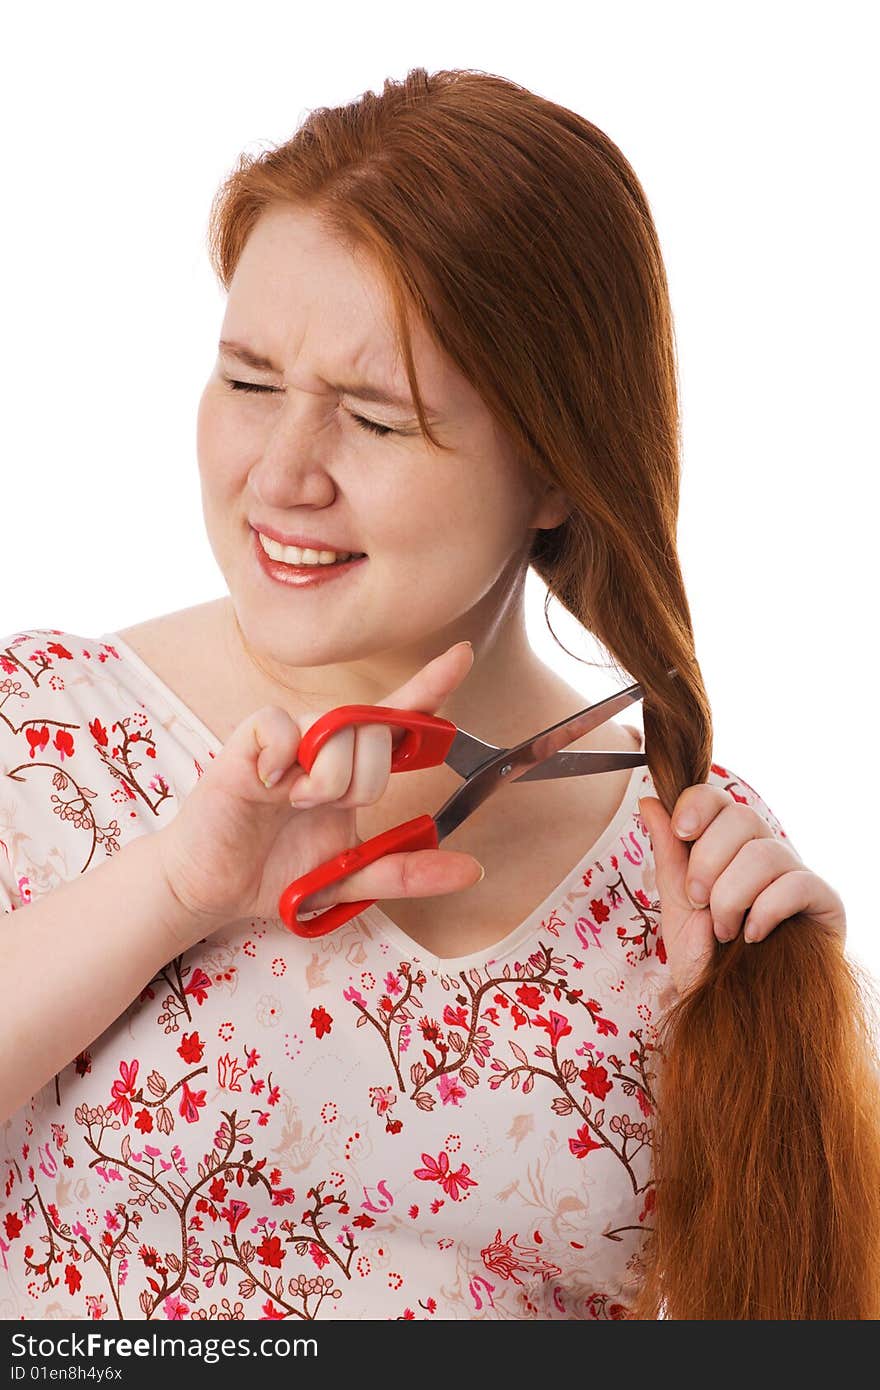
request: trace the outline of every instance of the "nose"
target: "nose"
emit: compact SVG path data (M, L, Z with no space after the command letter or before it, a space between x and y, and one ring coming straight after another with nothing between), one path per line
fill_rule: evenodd
M337 444L335 426L336 403L317 399L308 393L289 392L265 440L261 456L250 470L249 482L256 499L277 513L297 505L325 506L332 502L336 489L332 471Z

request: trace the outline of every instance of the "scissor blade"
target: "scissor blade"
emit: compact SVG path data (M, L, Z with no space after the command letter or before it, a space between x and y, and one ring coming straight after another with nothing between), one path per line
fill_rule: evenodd
M485 742L463 730L458 730L444 762L463 778L467 778L478 768L495 757L501 750L496 746Z
M556 753L549 759L525 772L514 780L518 782L541 780L584 775L643 765L647 765L647 758L643 752L574 750Z
M636 683L589 707L582 710L517 746L492 752L489 745L482 745L483 752L489 754L488 760L466 775L468 779L447 801L435 816L439 842L451 833L502 785L524 779L525 775L539 764L552 763L552 768L545 776L575 775L565 770L570 766L569 759L581 752L587 757L592 750L574 750L563 760L559 756L561 750L601 725L628 705L644 697L641 684ZM644 754L608 753L600 752L594 756L613 760L603 766L581 767L577 772L608 770L618 767L644 765L648 761ZM459 748L459 762L470 751L474 755L477 750L464 741ZM449 751L454 751L460 732ZM468 735L473 744L481 743ZM449 754L446 761L452 765Z

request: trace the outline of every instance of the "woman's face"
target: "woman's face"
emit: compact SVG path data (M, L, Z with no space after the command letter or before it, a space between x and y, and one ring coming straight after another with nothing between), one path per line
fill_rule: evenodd
M419 430L380 277L327 234L314 213L279 206L264 213L249 236L230 285L220 338L269 360L275 369L250 365L223 348L199 401L197 447L206 529L248 647L272 670L365 663L372 657L402 655L410 670L465 635L474 639L498 620L527 556L533 527L559 525L567 511L558 495L538 492L477 394L417 321L412 324L416 375L438 438L453 450L437 452ZM337 551L364 552L367 558L325 583L289 586L269 577L258 562L256 527L316 540ZM399 405L363 398L372 388L403 398ZM255 393L230 386L231 380L259 386Z

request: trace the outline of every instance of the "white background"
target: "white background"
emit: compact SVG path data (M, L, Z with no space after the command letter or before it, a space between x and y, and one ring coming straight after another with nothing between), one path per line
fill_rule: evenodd
M205 238L210 199L239 156L287 139L311 107L346 102L415 66L475 68L508 77L585 116L606 131L633 164L653 208L669 275L682 382L684 469L679 545L715 727L715 758L750 781L779 818L808 866L832 883L848 906L848 953L880 979L880 924L874 896L875 746L865 715L876 665L878 228L876 214L876 49L868 38L873 4L543 3L537 7L467 3L309 6L215 1L142 7L81 3L15 7L4 20L2 216L2 531L0 535L0 635L43 626L91 636L216 597L226 590L203 530L195 451L195 408L214 358L224 299L208 265ZM620 680L566 659L544 628L541 582L529 575L530 637L542 656L591 700L612 692ZM604 655L554 604L553 625L566 646L593 660Z

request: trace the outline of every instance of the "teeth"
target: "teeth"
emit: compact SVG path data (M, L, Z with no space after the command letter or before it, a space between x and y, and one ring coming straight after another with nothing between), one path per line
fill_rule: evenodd
M329 550L317 551L309 548L303 549L296 546L284 546L258 532L260 542L265 552L272 558L288 564L299 565L327 565L350 558L353 552L337 552Z

